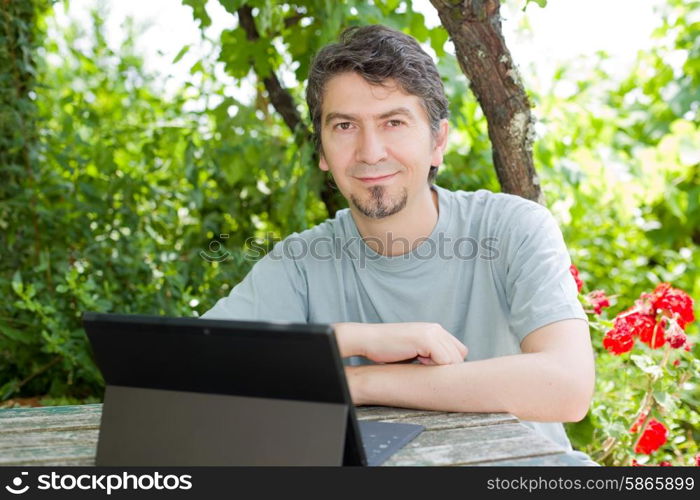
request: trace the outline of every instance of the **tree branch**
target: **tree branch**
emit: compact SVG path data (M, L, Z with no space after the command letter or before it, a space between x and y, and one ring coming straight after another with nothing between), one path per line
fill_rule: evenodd
M263 82L274 108L279 112L288 127L295 133L298 126L302 125L301 117L297 110L292 97L287 90L283 88L275 73L271 72L270 76L263 78ZM252 7L245 5L237 10L240 25L244 30L249 41L256 41L260 39L252 13Z
M285 123L299 141L309 143L313 142L311 132L303 121L295 105L292 96L282 85L273 71L269 76L262 78L264 86L276 111L281 115ZM245 5L237 10L240 25L245 32L248 40L253 41L259 40L260 36L255 24L251 6ZM331 218L341 206L332 186L327 182L322 185L320 196ZM315 150L311 161L315 165L319 162L318 154ZM303 15L288 18L290 25L299 20Z

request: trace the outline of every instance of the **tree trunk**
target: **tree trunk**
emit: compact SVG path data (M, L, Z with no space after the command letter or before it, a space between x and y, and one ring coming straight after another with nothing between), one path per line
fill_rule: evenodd
M476 96L487 119L489 136L492 144L494 166L503 191L535 201L542 204L544 200L539 181L534 168L532 153L532 145L534 138L534 122L530 109L530 103L502 35L499 0L465 0L461 1L431 0L444 26L455 46L457 59L464 73L470 81L470 87Z

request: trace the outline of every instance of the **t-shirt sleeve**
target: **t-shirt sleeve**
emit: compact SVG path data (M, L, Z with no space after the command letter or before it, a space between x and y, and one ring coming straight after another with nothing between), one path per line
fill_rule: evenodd
M201 316L206 319L255 320L270 321L285 321L303 323L308 323L308 312L306 280L296 260L286 255L280 241L272 250L256 263L243 280L235 286L227 297L219 299L213 307Z
M570 272L571 261L561 232L552 214L544 207L533 204L512 220L509 242L506 278L506 294L510 311L509 321L511 330L520 342L531 332L550 323L567 319L579 318L587 321L587 316L578 298L577 286Z

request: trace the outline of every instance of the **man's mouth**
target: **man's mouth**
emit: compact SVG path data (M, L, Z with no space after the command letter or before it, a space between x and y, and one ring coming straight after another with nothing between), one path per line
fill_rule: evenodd
M394 177L398 172L394 172L394 173L382 176L366 177L358 177L356 178L364 183L375 183L385 181L390 179Z

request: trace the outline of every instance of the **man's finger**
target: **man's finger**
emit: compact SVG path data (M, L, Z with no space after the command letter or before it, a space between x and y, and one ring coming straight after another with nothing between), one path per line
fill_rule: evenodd
M468 348L460 341L455 337L451 335L451 336L453 340L456 344L459 351L461 355L461 360L463 361L466 357L468 353Z
M461 363L463 360L459 346L455 342L456 339L451 335L447 334L449 337L444 340L444 344L445 348L449 354L450 358L450 364L454 364Z
M437 343L436 350L439 356L439 360L435 360L440 364L445 365L454 363L455 350L451 344L441 341Z

